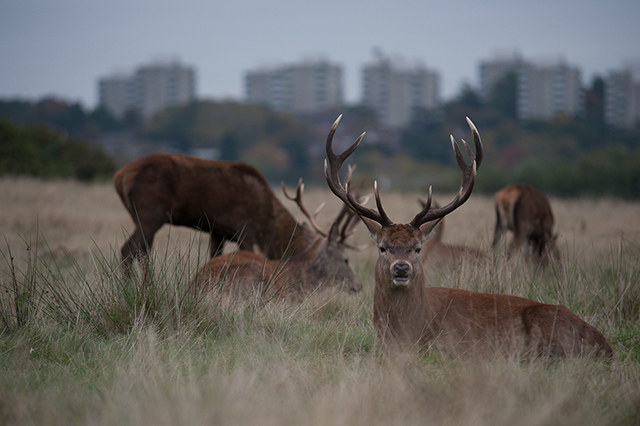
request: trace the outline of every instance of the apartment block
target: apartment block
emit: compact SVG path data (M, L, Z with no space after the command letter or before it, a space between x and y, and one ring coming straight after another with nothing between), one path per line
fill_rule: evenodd
M525 62L518 68L517 112L519 119L551 120L561 114L573 116L580 116L584 111L584 94L582 86L580 70L576 67L568 65L562 60L543 62Z
M99 104L107 109L115 116L119 118L123 118L128 111L136 109L136 104L138 96L135 80L127 75L112 75L112 76L101 78L98 83L99 99Z
M340 107L343 102L342 75L342 68L324 59L308 60L297 63L274 67L264 67L248 72L245 76L245 86L246 98L248 102L265 105L277 111L285 111L299 113L310 113L321 112Z
M440 78L438 73L430 70L421 64L409 64L401 59L395 59L379 54L374 62L363 67L363 104L373 109L376 113L381 124L391 128L399 128L407 126L410 122L415 111L419 109L433 110L440 106Z
M98 83L99 103L116 116L121 118L129 111L134 111L146 120L165 108L189 103L195 99L195 72L193 68L184 66L176 61L169 61L140 66L134 73L108 76L100 79Z
M517 74L524 61L518 53L510 53L508 54L497 54L494 58L486 60L480 62L479 69L480 93L483 98L487 99L496 84L510 73L514 73Z
M611 71L605 78L604 95L604 118L606 123L619 128L631 130L637 128L640 124L640 66L632 67L630 66L624 69Z

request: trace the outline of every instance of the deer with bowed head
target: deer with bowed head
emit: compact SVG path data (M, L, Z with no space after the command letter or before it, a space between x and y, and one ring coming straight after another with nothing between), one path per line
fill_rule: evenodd
M364 133L341 154L335 155L332 146L333 137L342 116L333 124L326 141L325 175L330 190L356 213L365 224L378 249L378 257L375 267L375 283L373 309L373 324L381 347L387 352L399 350L439 351L453 355L468 355L487 356L498 354L556 359L571 355L599 353L612 357L613 349L601 333L563 306L550 305L512 295L479 293L458 289L433 287L427 288L420 253L439 221L464 203L470 197L475 181L477 168L482 161L483 149L479 133L470 119L466 118L474 139L476 155L464 140L461 140L472 162L468 165L452 135L451 142L462 177L460 188L453 200L443 207L432 207L431 187L424 208L407 224L394 224L384 211L376 183L374 187L376 209L365 207L350 193L348 184L343 185L340 178L341 165L356 149L364 137Z
M556 246L558 235L553 232L554 222L554 217L550 203L546 195L529 184L511 184L501 189L495 194L496 220L492 245L495 250L506 230L511 230L514 235L508 249L508 256L512 256L519 248L523 248L533 261L538 262L544 266L550 258L560 262L560 256Z
M194 228L210 234L210 257L221 253L226 241L236 241L242 250L253 250L257 248L270 259L280 259L286 254L299 253L308 247L317 237L312 230L296 221L280 202L261 173L254 167L243 162L216 161L175 154L149 154L123 167L114 176L114 187L135 224L135 230L121 248L122 266L125 274L130 275L134 259L140 259L146 267L150 249L157 231L165 224L169 224Z
M192 284L196 292L209 293L215 289L225 296L247 299L256 296L264 300L277 299L287 299L298 301L323 287L332 286L353 293L360 291L362 286L348 264L348 260L345 250L348 246L345 240L352 234L358 218L347 206L343 206L327 233L316 223L315 214L310 213L303 204L302 198L304 187L300 179L295 196L290 196L283 185L282 189L286 197L296 203L318 235L315 241L298 254L279 260L270 260L253 252L243 250L212 258L193 278Z

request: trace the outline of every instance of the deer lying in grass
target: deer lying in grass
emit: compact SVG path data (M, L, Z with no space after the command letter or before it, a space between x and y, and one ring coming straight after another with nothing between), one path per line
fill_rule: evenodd
M355 293L361 290L362 286L349 266L345 250L345 241L357 223L357 217L344 205L328 232L323 231L317 224L313 215L308 212L302 201L303 185L300 180L294 197L290 197L282 186L286 197L296 202L319 236L314 242L301 252L289 258L281 260L269 260L251 251L239 251L212 258L193 278L192 283L196 292L209 292L216 289L226 296L246 298L257 296L265 300L273 298L299 300L316 291L322 286L336 286L340 289Z
M374 191L377 209L368 208L359 203L340 179L340 170L345 159L354 152L364 137L364 133L340 155L334 154L332 146L333 137L341 117L333 125L325 143L328 160L325 164L325 174L328 185L334 194L355 211L364 223L377 245L379 253L375 268L373 322L380 344L385 351L417 349L423 351L435 349L452 355L473 354L483 356L500 354L530 357L537 356L553 359L586 353L600 353L611 356L614 350L602 334L563 306L548 305L524 298L500 294L485 294L450 288L427 288L420 256L422 246L427 242L439 220L463 204L470 196L475 182L476 170L482 159L482 145L479 133L471 121L467 118L475 143L476 157L466 143L462 141L471 159L471 166L466 163L454 138L451 142L462 177L459 192L450 203L440 208L432 208L431 188L424 208L407 224L394 224L385 212L375 182Z
M549 255L559 261L559 254L556 246L557 234L553 234L554 216L548 198L541 192L529 184L516 184L506 186L495 194L496 220L492 248L496 247L506 230L512 231L514 236L509 246L508 255L510 256L520 248L530 249L531 253L527 250L527 254L531 254L536 261L547 262Z
M210 233L210 253L212 257L221 252L226 240L237 241L241 249L253 250L255 245L270 259L281 259L285 253L294 254L299 253L315 240L316 236L308 227L298 224L276 197L265 179L255 167L239 162L213 161L182 155L150 154L120 169L114 176L114 187L137 227L121 249L124 272L128 274L134 257L146 261L156 232L166 223L190 227Z
M445 227L445 221L443 217L434 228L432 235L422 248L422 262L430 267L441 268L453 268L459 266L463 262L477 262L486 258L485 252L479 248L469 246L446 243L442 239ZM436 209L440 206L433 200L432 204ZM421 200L419 200L423 208L427 204Z

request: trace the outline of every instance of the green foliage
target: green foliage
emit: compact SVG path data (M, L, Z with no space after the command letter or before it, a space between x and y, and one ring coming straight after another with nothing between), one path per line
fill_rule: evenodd
M330 125L340 112L345 114L338 134L342 142L355 139L363 130L369 133L364 142L350 160L355 163L365 161L371 176L393 164L414 162L424 167L424 172L404 176L397 173L392 176L395 188L411 189L428 186L432 181L415 182L432 174L428 169L436 162L449 171L454 178L457 170L448 140L449 134L470 140L464 117L470 116L480 131L485 149L484 161L478 174L478 191L492 192L509 183L529 182L554 195L573 197L584 195L609 196L638 199L637 159L640 140L639 134L608 127L603 120L603 80L596 77L586 92L586 109L584 119L559 115L553 122L516 120L516 77L509 73L484 100L470 85L465 85L458 96L437 110L417 109L409 126L402 131L379 128L372 111L360 105L320 114L300 116L274 112L265 107L237 102L204 100L165 110L144 124L134 113L118 121L102 108L87 113L81 106L53 99L46 99L33 103L21 101L0 101L0 116L27 126L23 131L8 128L6 122L0 125L3 136L11 135L11 146L0 146L0 173L74 177L89 180L109 175L113 170L110 160L97 149L83 149L79 140L97 139L111 132L126 132L132 139L169 148L189 155L195 149L215 149L221 159L247 162L257 167L270 182L295 183L301 176L310 185L325 185L322 171L323 143ZM37 122L62 131L67 137L53 137L52 133L30 127ZM447 187L456 187L453 180Z
M640 199L640 146L633 150L618 146L590 151L582 155L575 161L550 160L538 157L532 157L523 162L511 172L497 172L495 169L482 174L477 183L477 191L487 193L493 193L507 184L515 182L532 184L545 193L566 197L588 196L593 197L608 197L630 199Z
M41 125L27 126L20 128L5 119L0 119L0 175L27 175L48 178L56 177L63 178L73 178L83 181L91 181L111 177L115 169L115 165L112 159L99 147L89 145L75 138L69 138L56 131Z
M22 125L45 125L76 137L91 137L104 132L122 130L124 125L104 109L100 108L88 113L80 104L67 102L52 98L45 98L36 102L16 100L0 100L0 116Z

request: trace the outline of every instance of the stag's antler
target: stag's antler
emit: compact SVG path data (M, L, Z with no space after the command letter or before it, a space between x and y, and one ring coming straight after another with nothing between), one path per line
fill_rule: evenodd
M376 182L374 182L374 192L378 211L365 207L357 201L353 195L348 192L348 182L345 187L341 184L340 177L340 170L345 159L351 155L360 144L366 132L363 132L352 145L341 154L337 155L333 152L332 145L334 135L342 116L341 114L334 123L326 140L326 150L328 161L325 161L325 176L329 187L335 195L348 205L359 215L375 221L383 225L391 225L392 222L384 211L381 204Z
M296 196L290 196L286 190L284 182L281 183L282 190L285 197L290 200L295 202L298 206L301 211L309 221L311 225L317 233L326 238L327 234L317 223L315 219L317 214L324 205L324 202L319 206L313 214L308 211L303 202L302 197L304 189L304 184L302 178L300 178L296 189Z
M462 142L471 160L471 164L467 166L456 140L451 135L451 141L458 165L462 173L461 185L457 195L452 202L441 208L431 209L432 199L432 188L429 186L428 197L425 206L414 218L409 224L416 228L427 222L441 218L448 214L464 203L469 198L475 182L476 170L483 158L483 147L478 131L472 122L467 116L467 121L473 135L477 154L476 156L463 138ZM383 208L378 191L377 182L374 182L374 189L377 211L363 206L349 192L348 184L342 185L340 179L340 170L345 159L351 155L360 144L365 134L361 134L354 143L341 154L337 155L333 152L332 145L334 135L342 116L341 114L335 121L327 138L326 147L328 162L325 160L325 176L329 187L335 195L352 208L359 215L377 222L383 226L388 226L393 224Z
M471 164L467 165L465 161L458 145L452 134L450 137L451 141L458 165L462 173L461 184L457 195L450 203L443 207L439 208L431 209L432 199L432 187L429 188L427 201L423 210L417 214L410 223L413 226L418 227L427 222L441 218L450 213L464 203L470 196L475 182L477 167L479 167L483 158L483 148L479 133L471 120L467 117L465 117L473 135L477 155L474 155L472 150L464 139L461 140L471 160Z
M288 199L295 202L300 210L309 221L316 232L324 237L334 234L339 235L342 243L348 236L352 234L353 222L350 208L344 206L334 220L328 233L321 228L316 221L317 213L324 207L325 202L321 203L312 214L305 206L303 200L304 184L302 178L300 178L296 189L296 196L289 195L283 181L281 185L284 196ZM349 164L345 183L347 186L350 184L353 172L357 166ZM333 228L338 229L342 221L346 216L347 218L340 232L335 232Z

